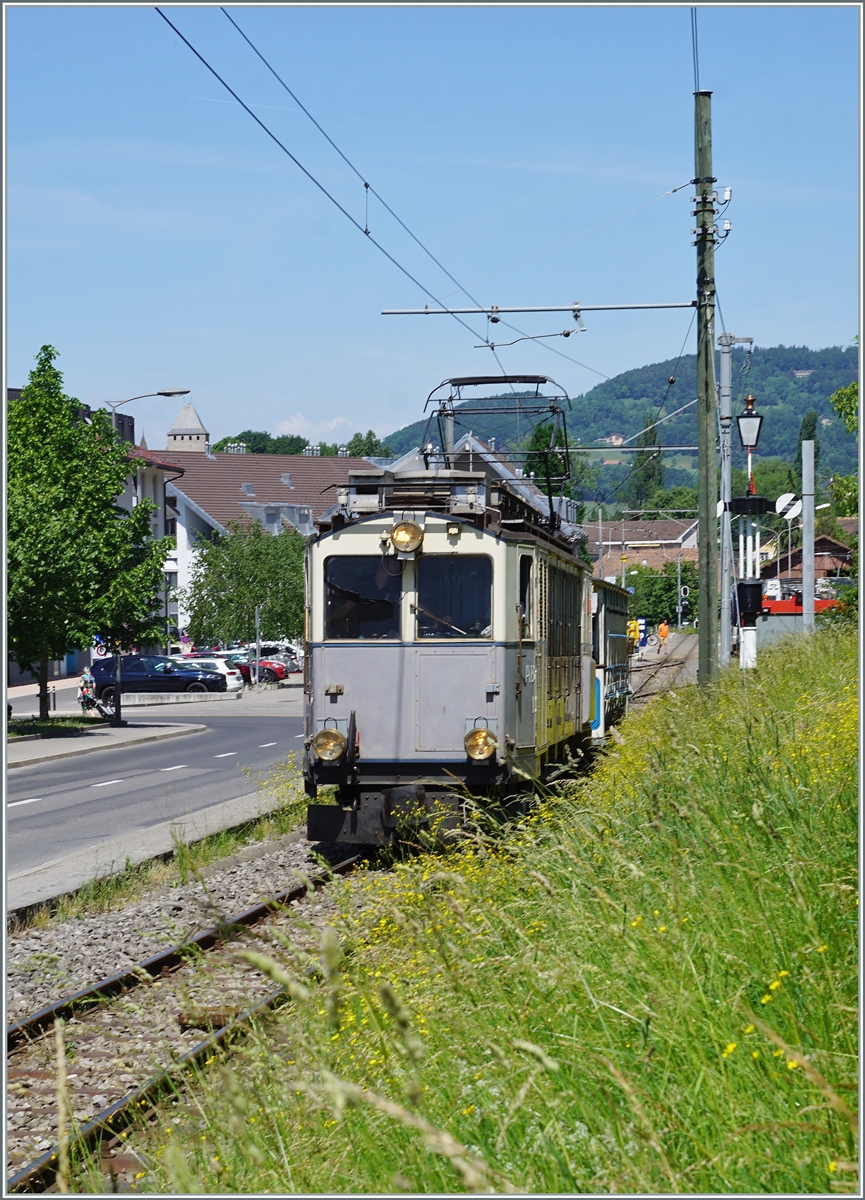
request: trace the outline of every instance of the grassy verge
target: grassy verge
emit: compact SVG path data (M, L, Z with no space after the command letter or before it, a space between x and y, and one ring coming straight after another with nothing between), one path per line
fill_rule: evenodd
M246 771L250 778L264 794L278 798L278 806L267 814L234 828L218 832L188 844L178 841L170 857L149 860L136 866L128 862L123 870L109 877L93 880L71 895L59 898L56 902L28 910L21 919L13 919L9 932L20 933L31 927L42 928L77 917L123 907L158 887L176 887L186 883L195 872L230 856L249 844L276 839L297 829L304 821L307 802L293 753L275 765L267 775Z
M73 716L50 717L47 721L36 718L19 718L7 723L7 735L10 740L21 736L38 735L45 737L54 737L73 736L85 729L105 725L107 721L101 717Z
M388 872L366 870L335 886L343 907L337 934L327 930L316 970L287 940L259 964L291 992L294 1002L261 1023L233 1055L191 1080L191 1096L164 1121L133 1136L149 1163L143 1187L152 1192L318 1193L483 1190L552 1192L855 1192L857 1054L857 721L855 636L828 631L766 651L758 673L726 672L714 693L688 688L660 698L622 724L622 737L589 780L564 785L534 817L504 831L479 826L449 853L425 854Z

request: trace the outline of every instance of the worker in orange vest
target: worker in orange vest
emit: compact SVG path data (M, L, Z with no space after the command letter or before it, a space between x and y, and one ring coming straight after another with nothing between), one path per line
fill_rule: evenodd
M661 649L665 644L669 633L669 626L666 620L662 620L658 627L658 652L660 655Z

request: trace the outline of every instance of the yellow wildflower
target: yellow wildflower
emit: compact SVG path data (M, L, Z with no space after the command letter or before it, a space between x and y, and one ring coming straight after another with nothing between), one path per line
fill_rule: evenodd
M761 1004L764 1005L772 1000L772 996L770 993L766 993L761 999Z

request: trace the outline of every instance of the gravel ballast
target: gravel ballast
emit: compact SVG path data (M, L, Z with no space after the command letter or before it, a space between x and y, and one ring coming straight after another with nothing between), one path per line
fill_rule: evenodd
M7 936L7 1000L9 1019L19 1019L49 1003L125 969L211 926L218 915L231 916L300 882L299 874L309 876L320 869L311 852L313 846L298 834L288 834L277 842L253 843L231 857L203 868L200 879L190 879L186 884L161 887L122 907L57 923L43 929L33 927Z

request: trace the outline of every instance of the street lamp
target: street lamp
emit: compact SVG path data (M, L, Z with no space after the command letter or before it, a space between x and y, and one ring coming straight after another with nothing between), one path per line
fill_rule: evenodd
M119 641L115 648L115 676L114 699L114 714L111 720L111 726L121 726L125 724L122 718L121 689L121 663L120 646ZM189 394L190 389L168 389L150 393L142 394L117 402L107 402L107 407L111 409L112 423L113 428L117 429L116 410L123 405L138 399L160 396L169 398Z
M123 405L138 399L157 396L170 397L185 395L190 393L190 389L169 389L159 391L155 393L148 393L129 398L118 402L107 402L107 407L111 409L112 419L112 424L116 429L116 409Z
M758 443L763 417L753 409L757 398L749 393L745 398L746 409L737 417L740 439L743 448L747 450L748 456L748 492L756 495L752 477L752 452Z

